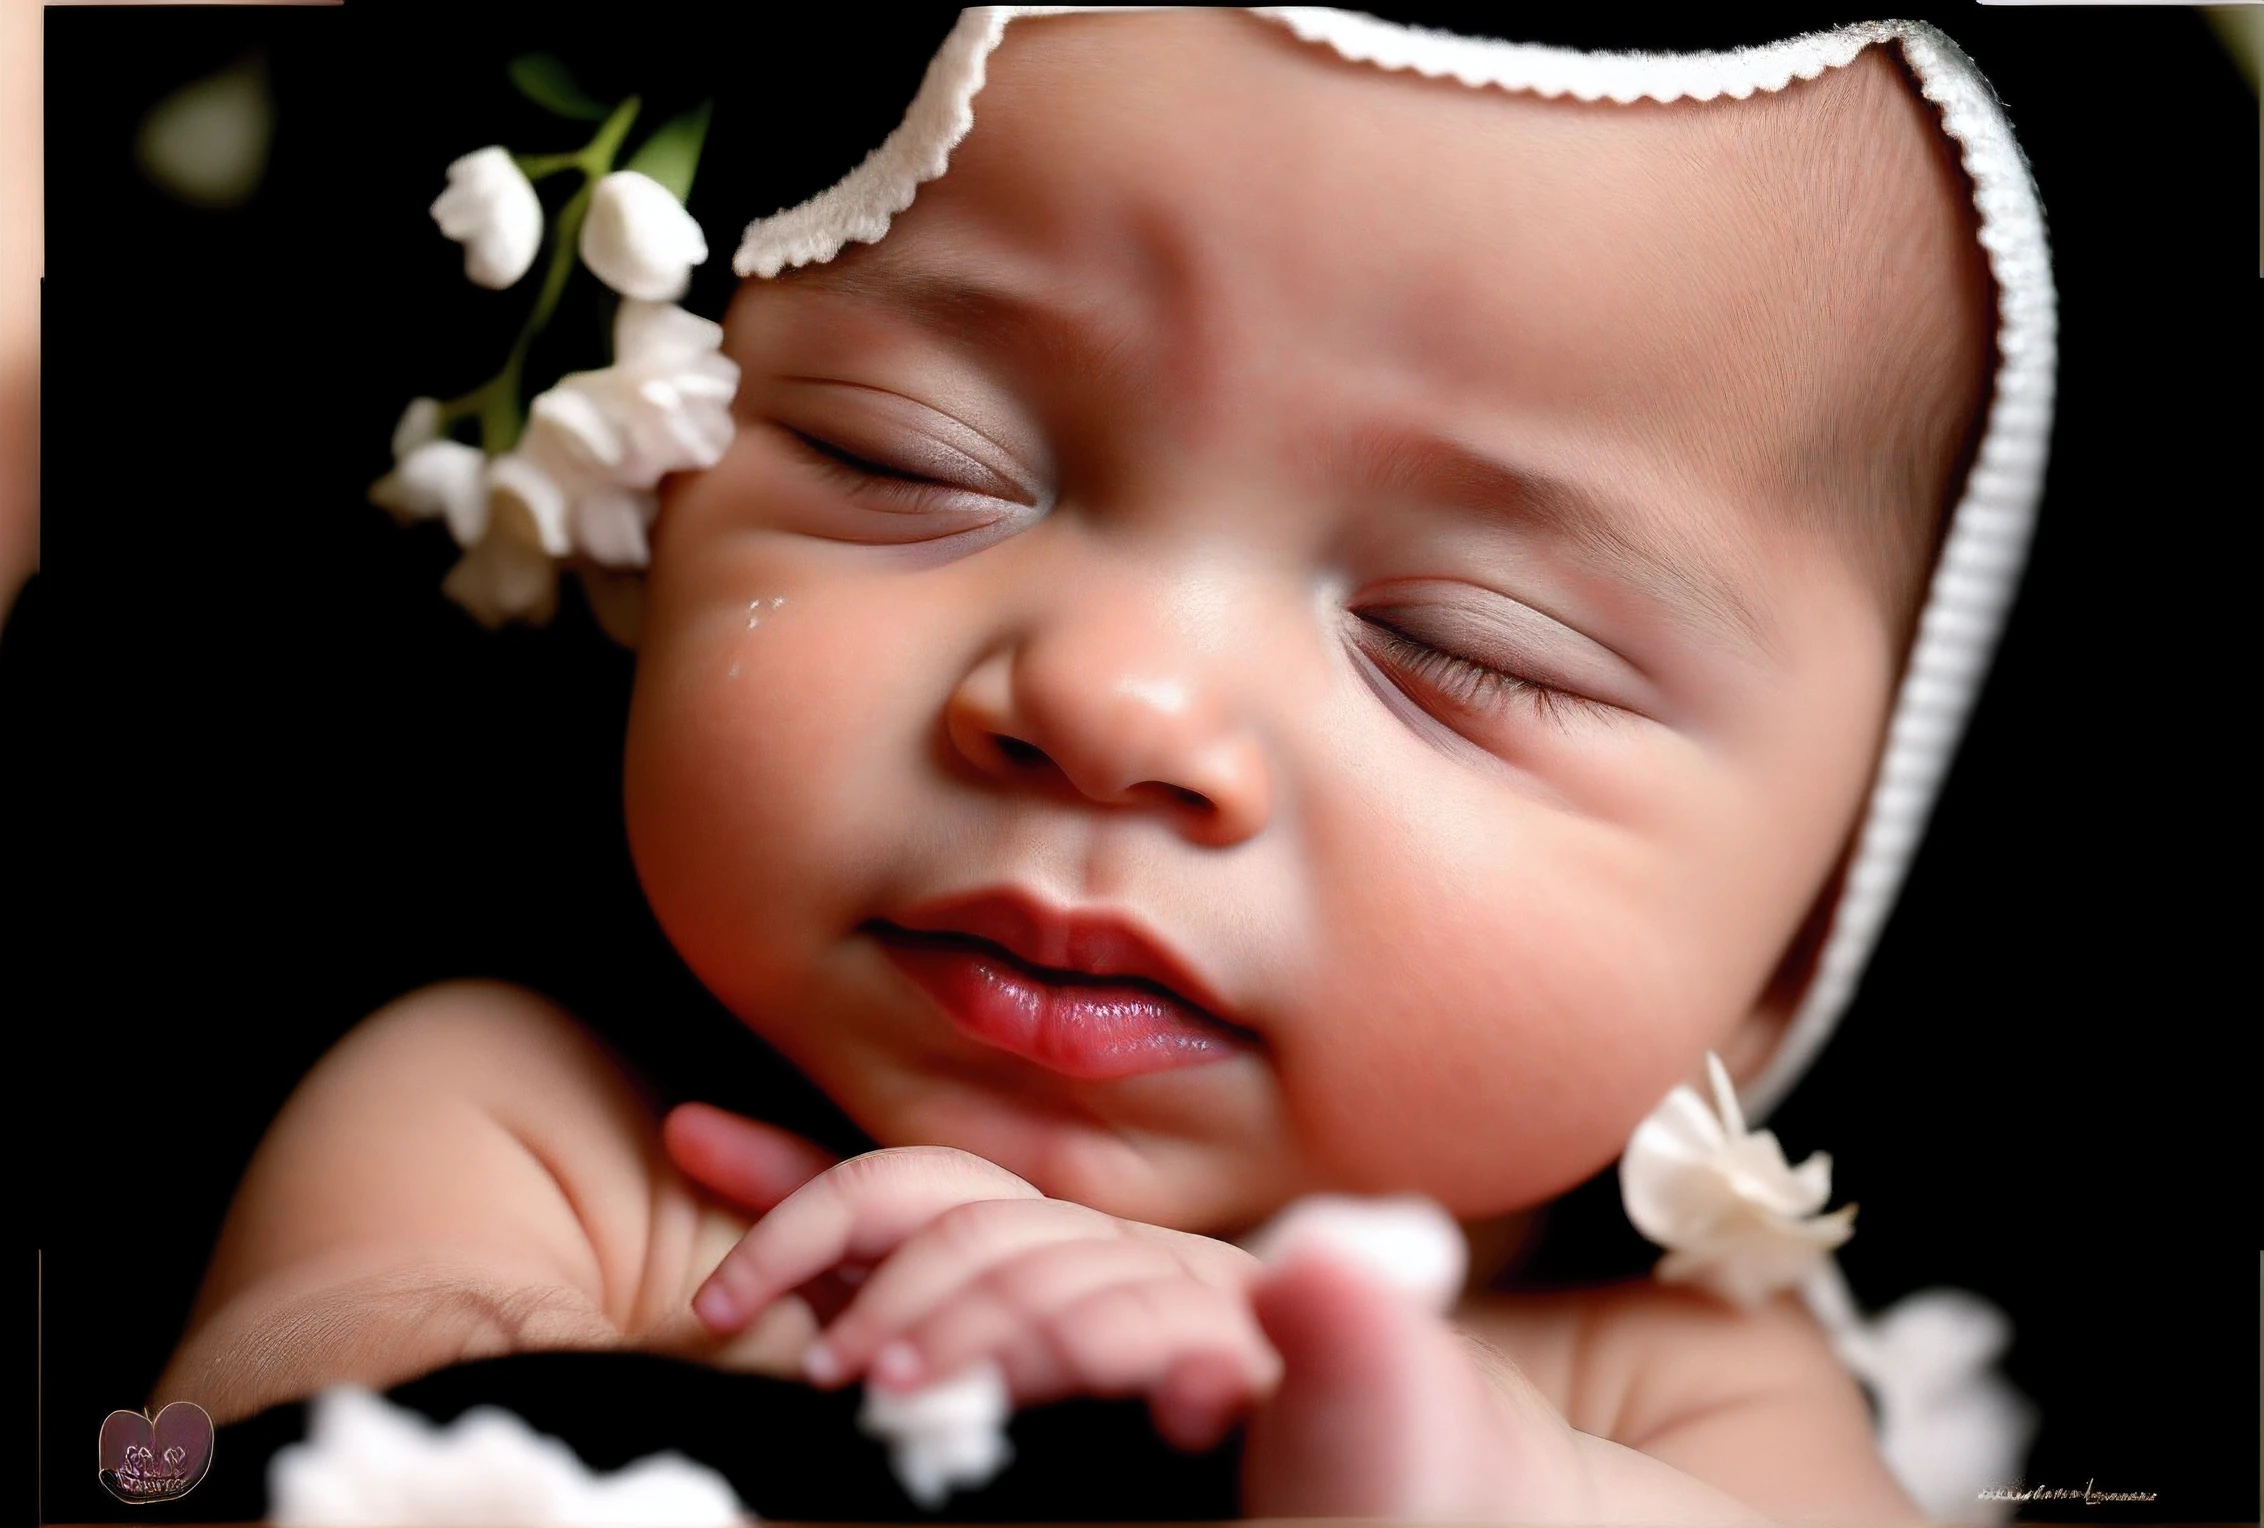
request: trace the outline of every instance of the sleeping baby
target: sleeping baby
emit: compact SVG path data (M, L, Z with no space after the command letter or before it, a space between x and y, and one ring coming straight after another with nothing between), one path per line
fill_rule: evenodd
M1609 58L1444 39L1349 17L1173 11L963 20L895 141L835 192L752 228L719 345L738 373L730 443L712 467L667 478L652 527L623 790L638 876L670 941L713 993L884 1147L842 1162L768 1125L694 1103L662 1118L577 1023L531 992L466 983L417 992L365 1021L301 1085L252 1162L159 1400L196 1399L224 1421L342 1380L383 1386L466 1359L533 1348L636 1349L904 1395L990 1364L1018 1405L1077 1395L1142 1396L1165 1439L1198 1450L1243 1426L1245 1511L1598 1522L1913 1519L1833 1341L1780 1279L1741 1302L1659 1282L1542 1296L1492 1288L1525 1216L1617 1159L1663 1098L1709 1069L1767 1092L1814 1047L1894 889L1893 799L1961 517L2010 364L1976 142L2018 161L1977 77L1936 34L1874 27L1729 59ZM1263 1260L1243 1243L1288 1204L1329 1194L1423 1196L1455 1217L1478 1250L1466 1293L1442 1315L1320 1231Z

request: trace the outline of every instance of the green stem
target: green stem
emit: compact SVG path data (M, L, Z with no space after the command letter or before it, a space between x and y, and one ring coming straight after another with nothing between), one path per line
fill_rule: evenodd
M594 180L610 171L621 144L641 108L641 97L631 96L618 105L592 139L579 153L580 166L589 179Z
M587 145L572 154L517 157L519 167L531 180L569 169L580 171L584 181L553 222L551 258L535 303L499 372L469 392L442 405L442 428L465 416L478 419L482 450L493 457L513 449L525 424L519 400L522 372L529 349L555 312L573 268L582 224L586 219L596 182L610 172L622 143L641 108L641 99L633 95L617 106Z
M558 154L514 156L514 162L529 181L536 181L561 171L582 169L583 155L578 151Z
M578 251L579 234L593 197L594 181L585 181L563 208L556 219L551 260L534 307L514 349L514 356L519 355L554 314Z

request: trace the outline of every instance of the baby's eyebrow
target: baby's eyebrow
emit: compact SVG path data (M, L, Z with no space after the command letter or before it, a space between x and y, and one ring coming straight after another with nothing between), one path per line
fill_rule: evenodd
M1415 495L1488 517L1512 517L1560 537L1614 578L1699 625L1762 647L1769 646L1768 630L1754 609L1714 562L1695 547L1675 544L1699 539L1665 533L1660 506L1631 504L1561 473L1505 460L1467 441L1419 428L1362 434L1349 452L1351 470L1370 488Z
M804 269L788 279L886 309L937 334L973 348L994 347L1004 335L1066 358L1072 353L1088 364L1106 355L1113 347L1094 333L1097 317L1054 302L982 263L941 267L908 258L889 259L894 252L882 247L868 260Z

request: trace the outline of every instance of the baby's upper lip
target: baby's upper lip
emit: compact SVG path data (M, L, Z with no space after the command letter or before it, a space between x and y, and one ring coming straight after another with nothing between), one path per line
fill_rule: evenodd
M1059 908L1019 888L992 888L941 898L888 914L880 924L911 932L968 936L997 945L1028 965L1099 979L1124 978L1152 982L1222 1023L1233 1024L1215 993L1184 959L1134 918L1114 910Z

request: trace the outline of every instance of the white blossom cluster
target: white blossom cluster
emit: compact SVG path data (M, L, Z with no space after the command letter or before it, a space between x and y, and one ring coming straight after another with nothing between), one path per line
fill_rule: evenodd
M371 487L370 499L403 521L442 518L465 554L444 580L443 590L484 624L547 620L555 607L558 562L571 559L581 566L599 617L618 638L634 640L635 572L647 566L659 482L667 473L713 467L730 443L738 367L719 353L721 326L674 305L709 252L700 228L666 186L635 170L607 173L594 184L576 246L583 265L623 298L613 328L613 365L569 375L533 400L526 428L511 449L495 456L442 434L443 406L433 397L412 400L393 432L393 470ZM534 187L507 149L490 146L456 160L431 214L445 235L463 244L468 279L500 290L523 279L540 249L545 219Z
M1730 1079L1717 1057L1707 1057L1714 1100L1711 1110L1689 1087L1679 1087L1637 1128L1621 1161L1623 1207L1637 1230L1669 1251L1656 1270L1662 1280L1695 1284L1736 1305L1753 1308L1780 1291L1800 1286L1852 1233L1853 1206L1820 1214L1830 1194L1830 1158L1818 1152L1793 1169L1772 1131L1748 1131Z

